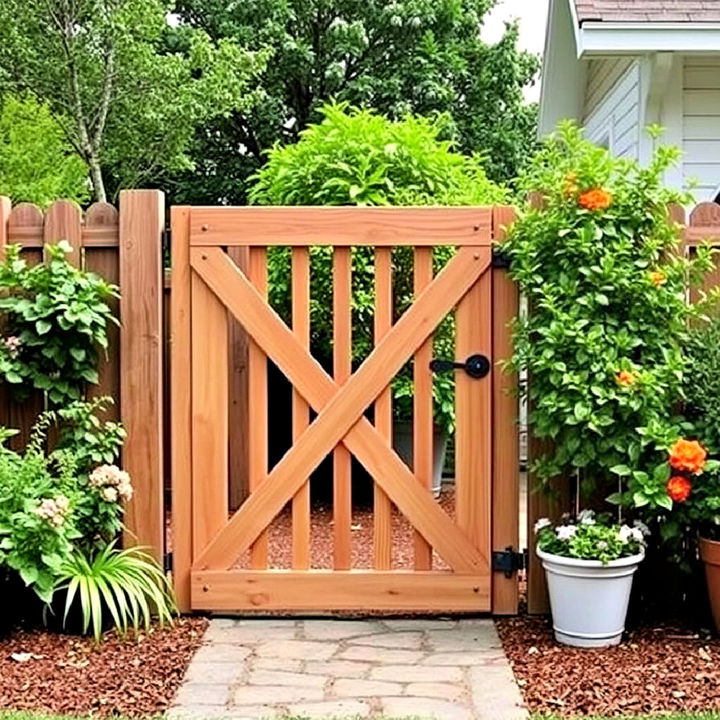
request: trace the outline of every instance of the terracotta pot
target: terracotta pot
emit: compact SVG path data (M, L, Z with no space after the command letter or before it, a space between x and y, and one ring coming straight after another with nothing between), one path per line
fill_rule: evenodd
M713 541L700 537L699 542L700 555L705 567L706 582L708 591L709 600L716 630L720 633L720 542Z

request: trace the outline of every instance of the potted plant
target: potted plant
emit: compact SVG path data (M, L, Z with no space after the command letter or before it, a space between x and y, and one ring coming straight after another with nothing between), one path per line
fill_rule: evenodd
M609 516L596 516L593 511L582 511L575 522L567 519L555 527L547 517L536 522L537 553L546 572L555 637L558 642L571 646L590 648L612 646L620 643L624 629L633 576L644 555L646 527L637 521L634 527L610 522Z

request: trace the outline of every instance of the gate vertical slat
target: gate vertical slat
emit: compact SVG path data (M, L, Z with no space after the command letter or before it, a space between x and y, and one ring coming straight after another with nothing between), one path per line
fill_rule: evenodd
M20 243L23 247L21 257L30 265L35 265L43 261L43 239L44 217L42 211L35 205L28 203L21 203L13 208L8 221L8 238L11 243ZM10 402L8 422L10 427L19 430L19 434L11 438L9 444L13 449L22 450L27 444L31 429L38 415L43 411L44 403L43 394L39 391L32 390L27 399L22 402Z
M344 384L351 375L352 332L351 300L352 294L352 262L351 249L347 247L336 247L333 251L333 376L338 385ZM334 543L333 566L335 570L348 570L351 566L351 534L352 512L351 477L351 457L346 447L340 444L333 452L333 513Z
M118 210L108 203L95 203L86 211L83 243L86 269L98 274L110 283L119 285L118 226ZM88 387L88 396L92 398L106 396L114 398L116 402L106 410L105 418L115 420L120 417L120 369L119 346L120 328L111 322L107 329L109 350L101 356L98 384ZM119 299L111 299L108 303L115 317L119 317ZM103 232L104 237L101 242L92 235L97 232Z
M293 247L292 252L292 325L294 333L304 348L309 349L310 345L310 262L309 249L305 247ZM310 566L310 484L308 478L294 496L292 503L292 567L296 570L307 570ZM293 388L292 421L293 442L300 437L309 424L309 406L297 390Z
M268 472L268 411L267 378L267 358L259 346L251 340L248 353L248 378L249 386L252 390L252 400L249 407L248 428L249 457L248 461L250 490L251 494L266 479ZM267 298L267 252L265 247L250 247L248 278L263 298ZM258 537L251 547L251 569L266 569L268 562L268 533L266 528Z
M190 207L172 207L171 216L172 244L171 313L172 330L170 347L172 372L171 377L172 436L171 451L172 479L172 529L173 581L180 611L187 612L191 611L190 587L190 571L193 558L192 549L192 419L191 394L192 390L191 355L191 280L189 236Z
M81 267L83 263L82 236L82 213L80 207L74 202L66 200L58 200L46 211L44 226L44 244L53 244L65 240L73 249L65 258L76 267Z
M390 248L375 248L375 280L374 289L375 299L374 322L374 344L378 344L389 330L392 324L393 303L392 280L392 252ZM389 570L392 565L392 506L387 494L374 482L373 525L373 544L374 560L373 565L376 570ZM374 408L374 421L379 433L392 445L392 390L388 387L379 395Z
M510 323L517 316L519 308L519 295L517 287L504 267L494 267L492 271L492 313L493 361L496 369L493 379L493 437L492 548L499 550L509 547L519 550L519 468L520 464L519 451L518 397L516 391L518 379L516 374L502 370L498 365L512 356L512 337ZM495 614L516 614L518 610L519 589L517 576L507 577L499 573L494 573L492 586L493 610ZM515 210L510 207L495 207L493 213L493 238L498 244L504 240L507 228L515 220Z
M191 324L192 406L193 481L193 552L196 556L226 523L228 514L228 358L228 325L226 308L198 276L192 275L191 288L194 319Z
M492 374L476 380L463 372L457 372L455 379L456 432L456 511L457 523L466 533L476 547L488 558L490 551L490 529L488 508L491 503L491 479L493 474L491 441L492 433L480 429L492 427ZM492 360L491 306L492 302L491 272L486 272L459 303L456 312L456 360L464 363L468 357L474 354L482 354Z
M430 492L433 481L433 380L430 368L433 350L433 336L431 335L415 352L413 364L413 470L418 481L423 488ZM414 262L413 283L415 300L433 280L432 247L415 247L414 252ZM430 570L432 566L432 548L416 529L413 534L414 540L414 565L416 570Z

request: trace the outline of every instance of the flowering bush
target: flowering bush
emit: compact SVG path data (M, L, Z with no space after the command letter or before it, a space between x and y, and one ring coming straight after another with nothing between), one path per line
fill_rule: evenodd
M555 526L547 517L537 521L535 528L537 547L544 552L556 555L587 560L595 560L605 563L624 557L632 556L644 552L645 539L649 532L646 526L637 520L633 527L611 523L608 516L596 516L593 511L585 510L574 521L566 517L562 524Z
M613 499L629 505L669 508L667 463L655 474L670 444L688 429L674 416L683 398L684 345L688 335L688 318L701 312L686 302L688 286L699 284L712 265L711 250L701 247L693 260L679 252L679 228L668 219L668 203L687 201L686 196L662 189L663 172L679 158L677 149L659 146L647 168L629 160L615 158L584 139L575 124L564 124L545 144L520 182L523 189L542 193L542 202L526 209L512 227L503 247L511 260L511 274L526 295L531 312L516 323L513 369L528 371L529 423L534 436L552 440L533 470L542 482L564 475L578 475L587 486L607 488L619 477L627 482ZM675 481L673 492L682 493L681 485Z

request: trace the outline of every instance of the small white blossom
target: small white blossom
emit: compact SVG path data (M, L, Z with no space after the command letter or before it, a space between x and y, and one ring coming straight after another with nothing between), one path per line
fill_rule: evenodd
M584 510L579 513L578 518L579 523L585 525L596 525L595 515L594 511L590 510Z
M618 532L618 536L620 540L623 544L627 544L633 536L633 532L634 528L630 528L628 525L624 524L619 528Z
M638 543L642 543L644 540L644 536L642 532L639 528L635 527L631 529L631 539Z
M605 540L601 540L597 542L597 549L600 550L604 550L608 549L608 544Z
M552 525L551 521L547 518L541 518L534 524L534 533L537 534L543 529Z
M118 490L113 487L106 487L102 489L101 494L102 498L107 502L113 503L118 501Z
M651 533L647 525L639 520L635 520L633 524L634 528L638 529L644 537L650 537Z
M556 533L559 540L563 541L567 541L571 539L577 532L577 527L573 525L567 525L556 528Z

